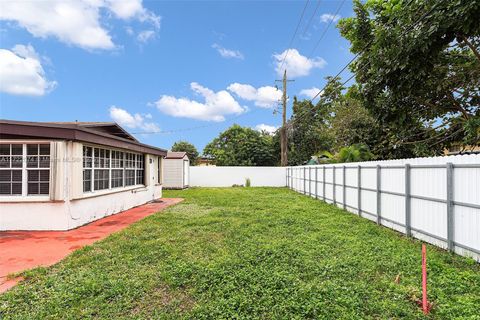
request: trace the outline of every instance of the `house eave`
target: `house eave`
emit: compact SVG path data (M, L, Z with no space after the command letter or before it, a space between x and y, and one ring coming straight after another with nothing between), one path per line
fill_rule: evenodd
M74 125L46 124L31 122L0 120L0 139L25 139L29 138L42 139L47 139L66 140L91 143L100 145L113 147L165 157L168 154L166 150L148 145L142 143L96 131L91 129Z

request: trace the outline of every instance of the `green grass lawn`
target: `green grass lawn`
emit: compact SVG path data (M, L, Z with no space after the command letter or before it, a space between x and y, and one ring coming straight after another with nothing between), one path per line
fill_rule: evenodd
M164 192L165 197L184 197L186 201L161 213L153 215L102 241L77 251L53 267L36 269L25 273L26 281L0 297L0 319L74 319L87 318L112 319L122 318L149 319L222 319L423 319L423 315L414 301L420 296L421 270L421 243L332 206L282 188L217 188ZM428 245L429 293L434 306L430 319L480 319L480 266L472 260L453 255Z

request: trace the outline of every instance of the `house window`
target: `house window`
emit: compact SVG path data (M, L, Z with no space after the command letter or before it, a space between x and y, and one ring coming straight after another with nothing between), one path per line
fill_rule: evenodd
M45 195L49 195L50 177L50 144L0 144L0 195L9 195L26 196Z
M130 153L126 153L125 170L125 185L128 186L135 185L135 164L136 166L135 160L135 156L137 155Z
M103 190L109 188L110 172L110 150L97 148L94 148L94 190Z
M28 184L27 193L29 195L49 195L50 157L50 144L26 144L27 156L27 180Z
M93 159L92 155L93 149L92 147L84 146L83 147L83 191L86 192L92 191L92 169Z
M83 148L83 191L85 192L130 186L144 184L144 155L100 148L85 146Z
M20 144L2 144L0 147L0 195L22 195L22 164L23 146Z
M137 154L136 173L136 184L144 184L144 155Z
M124 153L120 151L112 151L112 181L111 186L112 188L123 187L124 162Z

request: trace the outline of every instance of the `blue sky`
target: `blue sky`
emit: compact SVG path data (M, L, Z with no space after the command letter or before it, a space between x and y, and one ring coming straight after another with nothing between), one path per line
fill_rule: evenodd
M279 127L281 120L280 114L274 115L273 111L281 94L273 88L279 62L283 58L306 1L191 1L90 0L72 1L15 2L3 1L0 5L0 118L33 121L117 121L145 143L167 148L180 139L192 142L200 150L219 133L234 123L252 127ZM312 50L341 2L322 0L313 17L318 1L309 1L303 20L284 65L296 82L289 83L289 96L309 97L307 89L323 87L325 76L335 74L351 58L348 42L340 37L338 30L332 25L315 51ZM337 16L347 17L353 14L351 1L345 1Z

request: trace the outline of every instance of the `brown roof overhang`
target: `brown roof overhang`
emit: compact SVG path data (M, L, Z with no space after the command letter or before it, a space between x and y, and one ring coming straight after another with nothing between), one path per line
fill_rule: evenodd
M138 142L105 133L74 124L61 124L34 122L30 122L6 120L0 120L0 139L53 139L76 141L85 142L124 149L142 153L146 153L161 156L167 156L167 151L163 149L151 146Z

